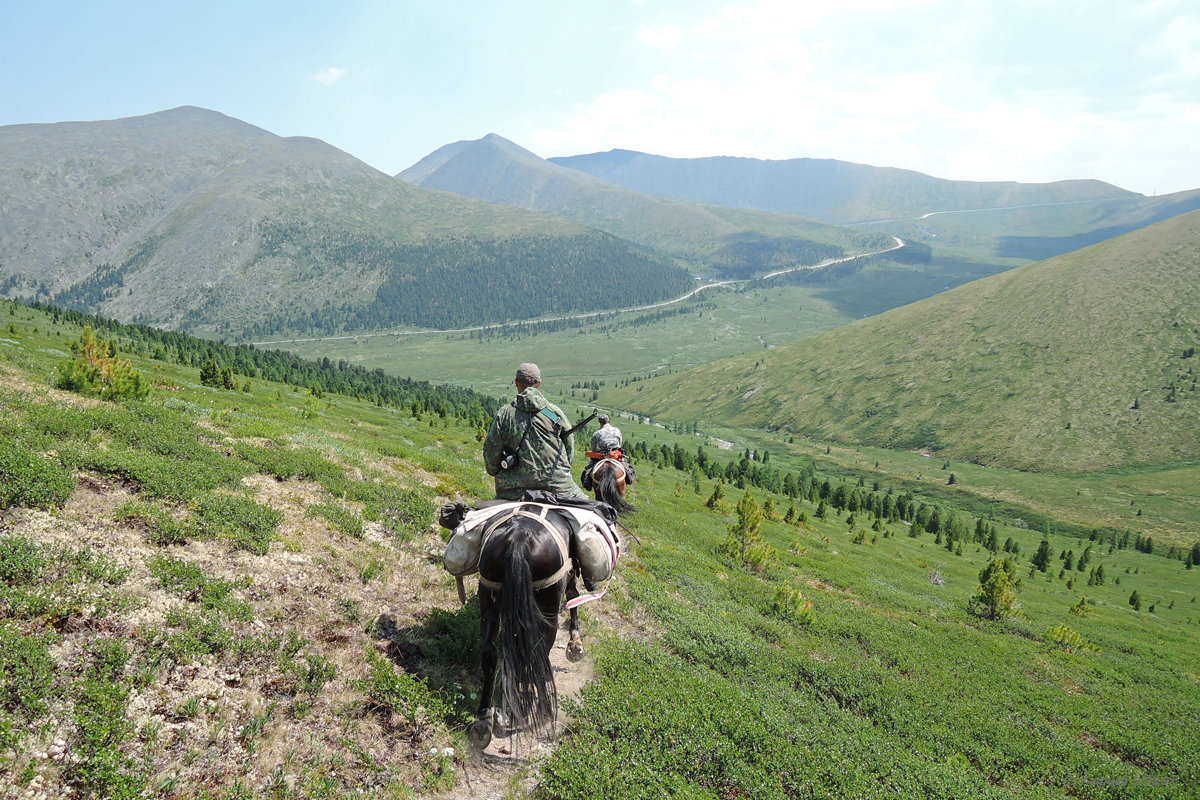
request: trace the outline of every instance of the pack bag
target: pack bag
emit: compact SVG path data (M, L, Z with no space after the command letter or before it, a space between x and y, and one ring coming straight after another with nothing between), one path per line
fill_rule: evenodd
M499 514L516 506L519 502L510 502L468 511L455 528L447 545L444 557L444 569L456 578L478 573L478 562L484 542L484 534L488 521Z
M621 549L614 531L599 518L583 522L574 536L577 565L583 578L586 590L591 591L596 586L608 580L613 574Z
M588 589L609 579L613 574L620 551L619 540L613 527L594 502L586 506L544 504L561 514L568 524L578 567ZM461 578L478 572L480 556L490 521L520 505L527 505L530 501L514 501L468 511L456 528L447 544L444 559L444 567L451 575ZM603 512L610 509L603 503Z

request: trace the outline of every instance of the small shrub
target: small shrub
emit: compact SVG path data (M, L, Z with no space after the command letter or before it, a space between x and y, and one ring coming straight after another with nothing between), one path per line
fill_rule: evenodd
M426 529L433 518L437 506L426 490L415 488L403 488L377 481L351 481L344 484L341 492L346 498L363 504L363 517L368 520L381 523L393 534L406 540Z
M790 584L784 584L777 587L774 594L771 607L771 613L776 616L787 619L791 619L802 625L808 625L815 621L815 614L811 602L805 599L801 591Z
M142 523L146 528L148 540L153 544L164 546L175 544L185 544L195 533L186 521L177 520L166 510L150 504L136 501L130 501L119 506L116 510L117 522L126 523L136 521Z
M211 611L195 613L184 609L173 609L167 613L166 622L173 630L167 632L156 643L166 655L181 663L191 662L205 655L220 653L230 648L234 641L234 636L226 620L222 619L220 615Z
M76 479L72 471L57 461L34 452L18 442L0 439L0 508L17 506L47 510L64 505L76 488Z
M307 515L311 517L320 517L326 519L337 529L354 538L362 538L364 527L363 519L354 511L337 502L312 505L307 511Z
M366 696L369 708L384 715L385 721L395 728L405 727L407 734L417 741L445 733L444 720L454 715L454 710L439 697L431 692L425 683L394 665L372 648L367 653L369 676L357 683Z
M51 563L48 549L27 538L22 537L0 538L0 583L11 585L26 585L36 583Z
M259 555L267 554L271 540L283 518L282 513L242 496L225 494L210 494L196 498L191 505L194 527L198 537L229 540L236 548L244 549Z
M125 713L129 692L129 685L97 675L90 675L81 683L73 714L77 729L74 749L76 758L67 769L68 778L86 789L89 794L121 800L140 797L147 784L146 776L138 770L136 762L121 752L120 747L128 738L130 726Z
M0 751L16 748L25 735L21 721L35 718L48 710L48 701L54 692L55 659L49 654L49 647L55 640L51 634L27 635L7 623L0 623L0 712Z
M336 667L330 659L320 655L307 654L302 661L290 660L282 667L284 678L277 687L282 693L293 696L302 694L314 699L325 684L336 677Z
M118 358L114 343L97 340L90 326L85 326L79 341L70 345L75 356L60 364L54 383L56 388L92 396L105 400L127 399L142 400L149 394L150 385L141 372L133 368L128 360Z
M166 589L206 609L220 612L233 619L248 620L253 618L252 608L234 595L235 586L227 581L207 577L199 567L184 560L162 557L154 557L149 564L151 574L158 578Z
M341 493L329 487L338 488L338 484L344 483L344 471L339 467L313 450L301 448L275 447L265 447L248 443L239 443L236 448L237 456L280 480L295 478L317 481L333 493Z
M386 565L378 558L372 557L366 564L360 567L359 574L361 582L365 585L384 572Z
M1058 625L1048 631L1047 640L1057 645L1072 654L1078 654L1097 651L1097 647L1088 641L1072 628L1064 625Z

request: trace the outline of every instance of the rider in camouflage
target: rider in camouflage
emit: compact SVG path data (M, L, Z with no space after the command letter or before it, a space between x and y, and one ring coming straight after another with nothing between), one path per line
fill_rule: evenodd
M537 364L526 363L519 365L514 382L519 393L513 402L500 408L488 430L483 450L486 471L494 477L497 499L519 500L527 489L545 490L564 498L586 497L574 482L570 471L574 453L574 436L563 435L571 426L563 412L540 393L541 375Z
M626 483L633 484L634 472L632 466L622 457L623 443L623 436L621 430L610 423L610 416L606 413L600 413L598 417L601 427L592 435L588 455L590 460L581 475L581 482L585 490L592 490L592 471L602 458L615 455L622 463L626 471Z

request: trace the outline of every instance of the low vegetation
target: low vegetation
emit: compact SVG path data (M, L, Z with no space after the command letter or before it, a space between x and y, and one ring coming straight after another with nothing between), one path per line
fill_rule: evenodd
M478 685L477 605L458 606L451 580L437 564L443 542L432 521L439 500L489 496L473 419L323 392L321 397L257 376L247 392L201 385L198 364L154 359L119 346L154 385L146 400L108 402L50 386L81 326L6 302L0 308L14 330L0 346L0 461L6 493L0 517L0 783L4 793L106 797L221 798L462 796L482 777L463 748ZM572 723L551 755L530 764L538 798L868 796L1093 798L1176 798L1200 784L1197 676L1200 579L1191 548L1062 526L1050 515L1035 529L1009 515L990 517L956 501L970 470L913 489L879 471L801 456L791 447L724 451L687 431L622 423L639 467L626 553L607 597L583 609L593 681L566 706ZM519 780L494 791L523 796Z
M1088 248L990 277L796 343L626 385L611 381L596 399L604 404L678 422L696 419L802 437L910 451L917 450L961 461L1032 471L1078 475L1127 468L1166 468L1200 457L1200 381L1191 352L1200 340L1200 295L1192 278L1200 233L1200 212L1192 212Z

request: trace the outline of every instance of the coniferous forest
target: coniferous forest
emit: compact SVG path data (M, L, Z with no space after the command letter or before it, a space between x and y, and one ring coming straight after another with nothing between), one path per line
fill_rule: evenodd
M372 299L362 302L348 302L257 324L249 332L256 338L283 330L316 333L379 329L397 325L450 328L528 319L551 314L648 304L676 297L692 286L688 273L662 259L637 252L615 238L602 234L583 234L570 237L526 236L487 241L468 236L404 243L343 233L319 233L306 226L279 224L264 232L261 257L285 255L313 264L358 264L365 272L382 274L384 279Z

